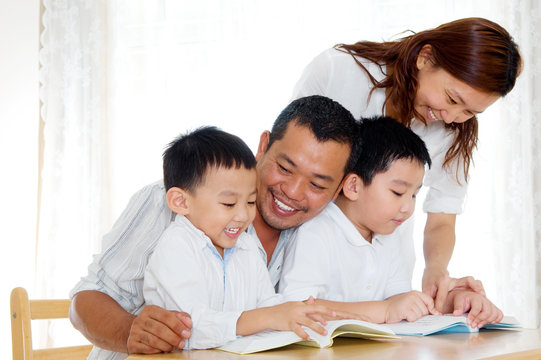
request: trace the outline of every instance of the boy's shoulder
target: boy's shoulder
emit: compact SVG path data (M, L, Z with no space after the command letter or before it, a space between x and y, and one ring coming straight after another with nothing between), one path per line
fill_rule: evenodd
M300 235L311 234L317 237L326 238L328 234L338 235L338 231L342 231L349 228L350 222L337 205L331 202L324 208L322 212L312 219L306 222L293 230L291 237L297 237Z

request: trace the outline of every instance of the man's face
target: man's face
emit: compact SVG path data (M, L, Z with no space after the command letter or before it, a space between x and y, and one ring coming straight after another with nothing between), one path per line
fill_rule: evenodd
M333 141L319 142L308 127L297 125L292 121L288 126L283 138L275 141L267 150L269 131L262 134L256 158L258 162L257 167L257 204L259 212L266 224L275 229L282 230L297 226L309 220L319 214L328 203L335 198L339 191L344 174L344 170L351 150L349 145Z

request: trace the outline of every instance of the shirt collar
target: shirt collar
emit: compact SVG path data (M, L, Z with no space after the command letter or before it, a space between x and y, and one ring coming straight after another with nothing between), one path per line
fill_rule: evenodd
M375 242L380 243L382 235L378 234L373 234L372 239L372 243L368 242L360 233L355 226L351 221L334 202L331 202L324 210L335 222L341 226L346 238L348 242L354 246L367 246L374 245Z

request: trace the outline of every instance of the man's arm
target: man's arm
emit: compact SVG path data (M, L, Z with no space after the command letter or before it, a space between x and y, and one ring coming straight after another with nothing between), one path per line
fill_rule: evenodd
M73 325L77 329L96 346L106 349L124 353L150 353L169 352L176 348L183 348L185 339L190 336L191 320L187 314L174 311L168 311L156 306L146 306L138 316L126 312L114 299L99 291L81 291L74 296L70 310L70 319Z

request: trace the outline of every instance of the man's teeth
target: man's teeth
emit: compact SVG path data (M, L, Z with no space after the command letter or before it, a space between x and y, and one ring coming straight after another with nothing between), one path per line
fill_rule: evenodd
M433 120L439 121L441 119L437 119L431 108L428 108L428 110Z
M226 232L230 234L234 234L233 235L239 232L240 228L236 227L237 228L226 228L225 231Z
M294 211L295 209L288 206L278 200L279 199L274 198L274 201L279 208L286 211Z

